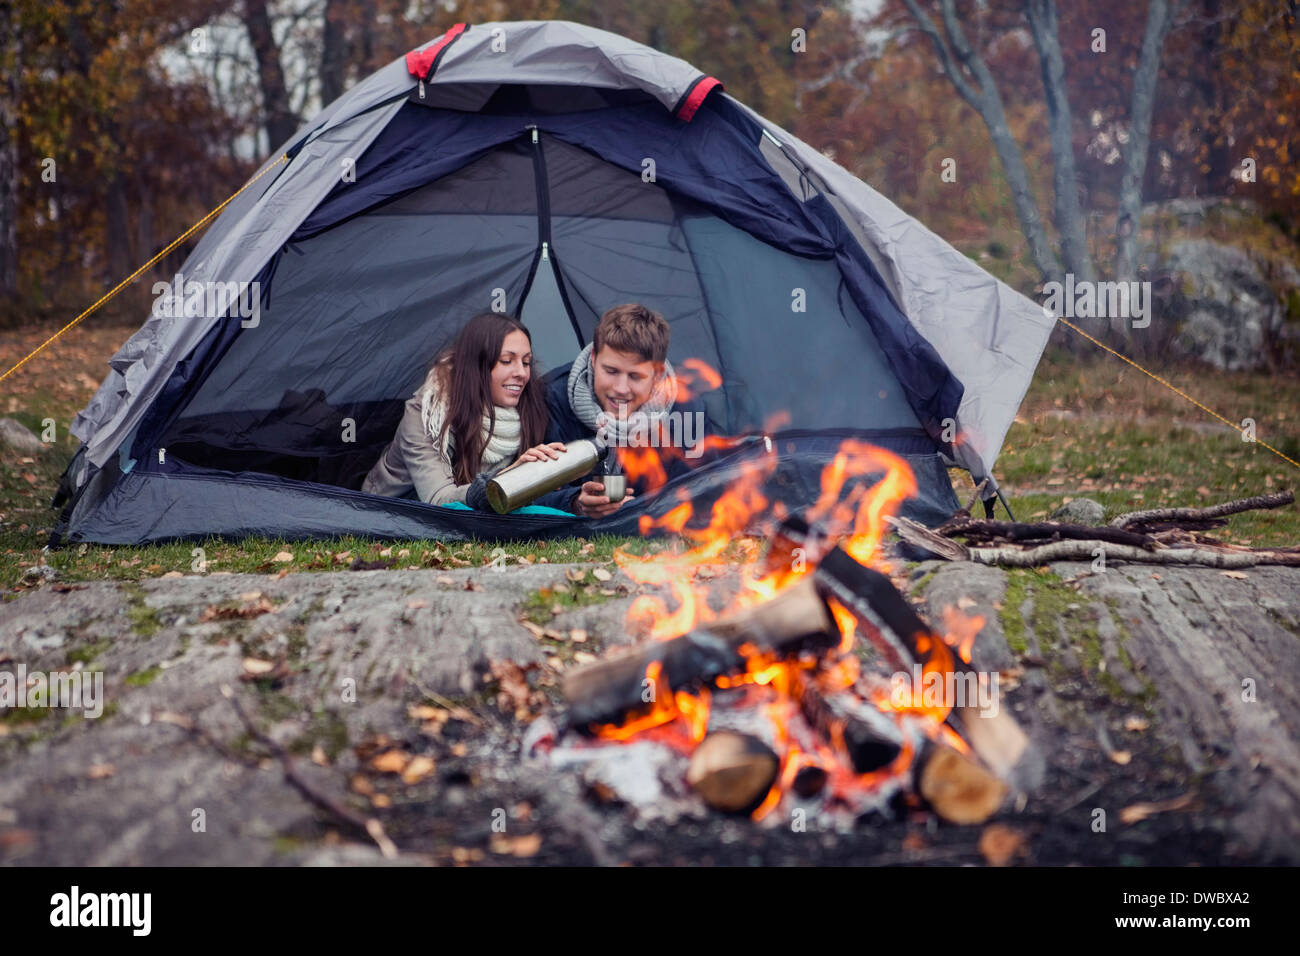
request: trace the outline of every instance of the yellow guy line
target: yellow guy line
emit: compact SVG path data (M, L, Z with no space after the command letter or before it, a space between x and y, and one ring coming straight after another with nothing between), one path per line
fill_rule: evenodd
M1111 348L1067 320L1058 316L1057 320L1102 349L1120 359L1155 380L1213 417L1236 431L1241 431L1241 426L1230 421L1161 377L1149 371L1134 361ZM1295 467L1300 468L1300 463L1257 437L1256 442Z
M239 195L272 170L289 159L287 154L282 154L277 160L269 165L228 198L209 212L148 261L141 266L73 320L49 338L0 377L0 382L7 378L70 329L75 326L105 303L147 269L196 231L205 225Z

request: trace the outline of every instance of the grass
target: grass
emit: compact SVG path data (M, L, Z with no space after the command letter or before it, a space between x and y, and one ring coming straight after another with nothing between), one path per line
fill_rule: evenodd
M1018 520L1044 518L1062 503L1082 495L1099 501L1110 513L1160 506L1197 506L1296 486L1300 470L1232 431L1140 372L1100 353L1070 354L1054 348L1046 354L1006 439L996 472ZM646 554L675 546L675 539L577 538L509 543L400 541L348 537L302 542L257 538L131 547L78 546L42 553L56 514L48 507L62 472L77 446L66 427L98 386L108 358L133 329L82 327L73 330L0 385L0 415L13 417L39 434L48 418L56 424L55 440L35 456L0 456L0 591L20 583L24 570L44 560L58 570L61 581L115 580L135 582L169 573L295 573L346 569L360 562L381 562L392 569L485 567L501 554L508 565L567 562L608 563L617 547ZM1253 417L1258 437L1300 462L1300 376L1218 372L1202 368L1163 368L1156 371L1232 421ZM1236 515L1218 537L1256 546L1300 544L1300 508ZM0 332L0 366L7 367L42 342L48 331ZM146 636L160 624L141 594L132 604L133 625ZM966 499L971 485L964 472L952 472L959 498Z
M996 470L1017 520L1042 519L1066 501L1086 496L1105 506L1109 518L1122 512L1157 507L1195 507L1287 489L1300 485L1300 469L1216 422L1180 396L1107 355L1077 357L1053 349L1046 354L1004 444ZM1254 418L1258 437L1300 462L1300 377L1176 368L1157 370L1160 375L1231 421ZM1295 506L1234 516L1217 536L1235 543L1258 546L1300 544L1300 508ZM953 471L958 496L964 501L972 485L964 473Z
M581 578L567 580L560 584L530 592L520 607L522 616L538 625L547 625L554 615L568 609L602 603L619 594L619 589L609 582L600 580L593 571L583 571ZM612 569L605 569L606 574L610 573Z

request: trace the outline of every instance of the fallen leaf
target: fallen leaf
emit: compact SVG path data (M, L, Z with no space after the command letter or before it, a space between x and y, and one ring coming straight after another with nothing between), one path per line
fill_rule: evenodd
M407 609L415 610L425 608L429 606L428 602L423 599L410 599L406 605Z
M490 849L494 854L511 855L517 858L526 858L535 856L540 849L542 840L540 833L513 837L503 834L494 834L490 842Z
M975 606L977 602L968 596L964 595L958 599L957 604L958 608L964 610Z
M588 633L585 629L575 628L569 632L569 639L575 643L585 643L588 639Z
M279 551L272 559L273 562L278 563L286 563L294 561L294 556L291 552L285 551Z
M590 663L597 660L597 656L586 652L580 651L575 653L573 658L576 663Z
M368 778L360 774L355 774L351 779L351 789L355 792L362 795L368 796L374 793L373 785Z
M471 579L467 579L464 586L463 590L468 591L479 591L483 590L483 586L479 584Z
M612 576L611 572L610 572L604 568L599 568L592 569L592 574L598 581L605 582L611 580Z
M1014 857L1024 855L1026 851L1024 834L1006 824L991 824L984 829L978 843L979 850L991 866L1000 867L1008 865Z
M392 803L391 798L385 794L373 794L370 799L373 806L377 808L386 808L391 807Z
M1149 726L1149 722L1147 719L1131 715L1125 718L1124 725L1124 730L1132 732L1138 732L1146 730Z
M1130 764L1132 757L1131 751L1123 750L1114 751L1109 754L1110 759L1117 764L1122 765Z
M541 639L544 635L545 631L541 626L527 619L521 619L520 624L533 635L534 638Z
M1241 571L1229 570L1225 570L1220 572L1223 576L1235 579L1244 580L1248 578L1248 575Z
M91 766L86 774L89 779L104 779L112 776L116 773L116 769L114 765L110 763L98 763Z
M275 667L274 662L250 657L243 660L243 668L245 673L255 676L259 676L270 673Z
M455 581L451 577L444 575L435 578L435 583L440 585L455 586Z
M396 749L392 749L380 754L372 759L371 766L381 772L401 773L411 759L408 754Z
M177 571L169 571L161 575L161 579L168 579L185 577L184 576L183 572Z
M1119 817L1122 822L1128 825L1135 824L1155 814L1182 809L1190 805L1194 799L1190 792L1168 800L1155 802L1140 802L1124 808L1120 811Z
M401 772L402 781L409 785L416 784L431 774L436 768L435 761L427 756L418 755L413 757Z
M571 581L578 582L585 580L586 574L585 570L576 568L568 568L565 573L566 578Z
M314 744L310 755L313 763L323 767L328 765L328 758L324 750L319 744Z

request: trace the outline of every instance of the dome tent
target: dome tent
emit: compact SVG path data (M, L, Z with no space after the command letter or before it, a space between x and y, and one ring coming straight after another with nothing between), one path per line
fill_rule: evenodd
M359 481L393 435L403 403L422 379L431 358L472 314L496 306L524 316L544 364L567 360L585 344L606 307L641 300L670 320L674 364L696 357L720 373L722 386L703 395L711 432L730 436L758 431L783 412L768 493L796 512L817 499L819 472L844 436L858 436L904 456L917 476L918 492L903 512L932 524L957 507L945 467L949 459L986 478L1052 329L1052 319L837 165L725 94L720 83L676 58L592 27L548 21L459 26L360 82L302 128L213 222L180 271L185 283L258 283L260 310L255 323L234 311L185 316L158 309L110 361L110 375L71 426L83 444L63 477L54 540L127 544L222 535L490 538L636 532L641 515L660 515L686 494L702 509L764 445L748 443L599 521L551 516L497 516L362 494Z

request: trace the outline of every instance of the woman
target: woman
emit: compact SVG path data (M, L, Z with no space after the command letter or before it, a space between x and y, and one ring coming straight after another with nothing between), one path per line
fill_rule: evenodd
M486 510L486 484L492 475L513 462L557 457L562 443L544 444L548 413L543 390L532 374L531 338L526 328L513 316L483 312L469 321L451 346L438 356L421 386L407 402L398 431L362 484L362 491L377 495L412 497L435 506L458 502Z

